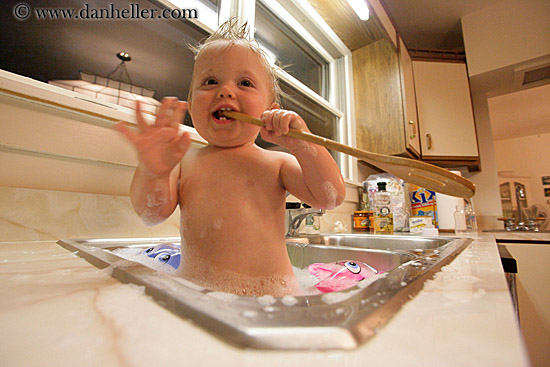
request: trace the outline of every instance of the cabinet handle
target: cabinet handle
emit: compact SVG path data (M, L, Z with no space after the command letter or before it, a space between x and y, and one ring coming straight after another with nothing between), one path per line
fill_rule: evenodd
M410 138L410 139L414 139L416 136L416 131L415 122L412 120L410 120L409 123L411 133Z
M431 134L426 134L427 148L429 150L433 149L432 148L432 138Z

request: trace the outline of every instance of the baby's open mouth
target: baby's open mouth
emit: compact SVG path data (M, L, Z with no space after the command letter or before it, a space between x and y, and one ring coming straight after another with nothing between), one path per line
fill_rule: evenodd
M233 111L233 109L229 108L220 108L220 109L213 112L212 115L216 120L225 121L231 120L231 118L226 117L223 112L224 111Z

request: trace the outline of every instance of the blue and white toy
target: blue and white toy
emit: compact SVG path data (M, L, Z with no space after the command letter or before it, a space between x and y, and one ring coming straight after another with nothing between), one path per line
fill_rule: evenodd
M169 265L175 269L179 268L181 257L181 251L180 246L175 245L171 243L163 243L155 246L150 247L143 251L143 254L164 264Z

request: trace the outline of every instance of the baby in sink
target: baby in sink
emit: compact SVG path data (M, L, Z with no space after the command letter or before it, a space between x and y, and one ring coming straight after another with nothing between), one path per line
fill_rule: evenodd
M139 132L135 133L119 123L116 128L137 148L139 162L130 189L131 201L137 213L149 224L156 224L170 216L179 204L181 213L182 260L179 270L181 276L210 289L255 296L267 294L282 296L299 292L287 253L284 236L285 200L287 191L313 207L331 209L343 202L345 187L338 166L325 148L285 136L290 128L309 132L304 120L294 112L279 109L277 81L274 70L256 43L248 40L246 26L237 26L234 20L223 25L197 49L188 102L164 98L154 125L147 125L137 103L136 110ZM178 135L178 127L187 112L191 115L196 131L209 143L204 148L190 148L189 134ZM261 119L265 127L260 127L222 116L225 109L238 111ZM285 147L291 154L265 150L254 144L258 133L267 141Z

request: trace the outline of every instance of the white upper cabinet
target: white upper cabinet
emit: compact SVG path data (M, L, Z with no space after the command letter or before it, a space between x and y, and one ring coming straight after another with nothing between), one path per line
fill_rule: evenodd
M479 157L477 140L467 71L465 63L449 62L413 61L414 79L422 149L422 159L466 159Z

